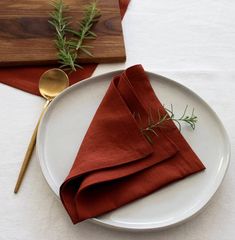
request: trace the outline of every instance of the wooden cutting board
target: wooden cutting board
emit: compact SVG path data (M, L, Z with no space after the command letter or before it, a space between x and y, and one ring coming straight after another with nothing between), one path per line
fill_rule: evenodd
M48 22L49 17L49 12L53 11L53 7L49 4L51 0L2 0L0 3L0 66L29 65L27 64L33 65L52 64L57 62L56 52L57 53L53 40L54 38L54 30ZM99 0L98 3L102 15L99 21L93 29L93 30L97 35L97 39L86 41L86 43L95 47L92 49L93 57L88 56L84 54L79 54L79 63L88 63L93 62L97 63L106 62L119 62L125 60L125 51L123 38L118 0ZM75 22L82 18L84 7L92 1L88 0L64 0L64 3L69 6L70 11L69 12Z

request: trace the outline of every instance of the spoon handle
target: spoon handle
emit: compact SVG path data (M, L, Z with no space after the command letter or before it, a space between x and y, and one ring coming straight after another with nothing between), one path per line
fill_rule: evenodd
M41 119L43 115L47 109L51 101L49 100L48 99L43 108L43 110L40 116L36 126L35 128L29 144L23 161L18 177L17 181L15 186L14 193L17 193L20 187L26 171L32 155L36 141L36 138L39 124L40 124Z

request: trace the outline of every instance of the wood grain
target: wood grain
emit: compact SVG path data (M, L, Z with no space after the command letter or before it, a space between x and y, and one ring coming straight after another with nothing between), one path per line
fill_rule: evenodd
M5 0L0 2L0 66L29 65L53 64L57 62L56 49L53 41L54 37L54 31L48 22L49 18L48 17L53 8L50 4L50 0ZM87 63L116 62L125 60L125 51L122 31L118 0L99 0L98 5L102 14L100 20L92 30L97 34L97 40L90 40L85 42L93 46L92 52L94 56L90 57L84 54L79 54L79 63ZM82 18L84 7L91 1L87 0L64 0L65 4L69 5L70 13L74 20L73 26L76 27L76 22Z

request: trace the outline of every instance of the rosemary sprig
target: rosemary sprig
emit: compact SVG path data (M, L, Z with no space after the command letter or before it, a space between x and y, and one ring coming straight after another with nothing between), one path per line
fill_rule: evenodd
M84 16L81 22L78 23L80 28L80 29L78 32L71 29L67 30L70 32L74 34L79 39L76 41L71 41L69 45L77 50L81 49L84 53L85 53L92 56L92 54L86 49L91 47L82 44L85 39L94 39L96 38L96 34L90 30L95 23L97 23L101 15L99 9L97 9L97 5L96 2L93 2L85 8L85 11Z
M50 14L51 18L49 22L54 28L56 32L56 37L55 42L58 52L58 60L61 65L60 67L71 72L76 71L77 68L82 68L77 62L78 57L78 53L80 50L89 55L92 56L92 55L88 49L92 47L90 46L84 45L84 40L89 39L95 39L97 35L90 30L98 20L101 15L96 3L97 2L93 2L85 8L84 16L82 20L79 24L79 30L75 30L71 28L71 17L67 16L68 10L68 6L64 5L63 0L57 0L51 3L54 8L54 12Z
M194 130L196 125L197 120L197 116L194 113L194 108L189 116L187 113L188 108L188 104L185 108L182 115L180 117L176 117L174 111L173 106L171 103L171 108L169 109L165 107L166 112L165 114L161 114L159 110L159 108L155 113L149 110L147 127L142 128L141 131L142 133L150 143L153 143L149 133L151 133L157 136L158 136L157 132L156 130L160 128L165 127L164 124L169 121L173 121L177 124L180 131L181 131L182 127L182 123L186 123L187 124Z
M70 25L71 23L69 21L70 17L65 17L64 15L66 11L67 13L68 8L69 7L65 6L62 0L58 0L60 1L56 1L52 2L52 6L54 7L54 12L50 14L51 18L52 19L48 22L55 28L56 34L56 38L55 42L58 52L58 60L61 65L61 68L68 68L74 71L76 70L75 63L75 56L74 51L72 51L69 45L66 37L66 33L69 28L70 30Z

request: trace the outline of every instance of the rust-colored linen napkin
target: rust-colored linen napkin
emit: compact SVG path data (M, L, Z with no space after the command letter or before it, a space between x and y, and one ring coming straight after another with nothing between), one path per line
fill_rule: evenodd
M38 87L40 77L43 73L44 72L49 69L54 67L56 66L37 66L33 67L31 66L28 66L24 67L10 67L0 68L0 83L3 83L8 85L36 95L40 95ZM71 85L79 81L89 77L91 76L96 68L97 64L83 64L83 69L79 69L74 73L70 76L70 85ZM130 0L119 0L120 12L122 19L127 9Z
M173 122L169 122L167 126L158 130L158 136L151 135L153 143L149 143L140 130L146 126L149 115L149 109L165 113L165 110L156 96L152 88L148 78L141 65L136 65L128 69L118 76L113 79L93 119L81 145L73 165L68 176L60 188L60 193L61 199L73 222L76 223L102 214L115 209L123 205L145 196L170 183L181 179L204 169L204 166L183 137Z

